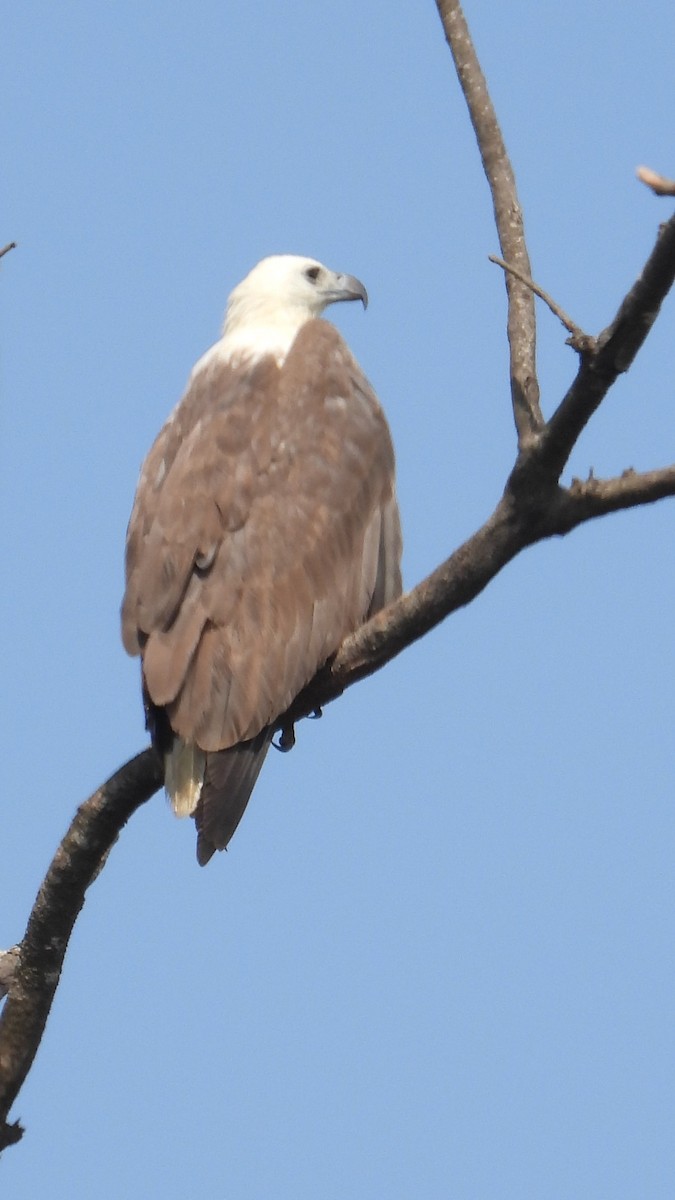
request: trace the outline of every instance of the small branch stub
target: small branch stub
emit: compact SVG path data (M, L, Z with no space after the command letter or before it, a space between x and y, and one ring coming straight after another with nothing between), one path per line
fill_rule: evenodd
M654 192L654 194L660 196L675 196L675 180L667 179L650 168L645 166L639 166L636 170L636 177Z
M20 946L14 946L7 950L0 952L0 999L4 998L8 993L12 980L14 977L19 962Z

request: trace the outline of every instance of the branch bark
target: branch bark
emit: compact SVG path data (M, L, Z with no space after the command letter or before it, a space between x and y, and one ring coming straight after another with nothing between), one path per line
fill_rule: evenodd
M70 934L84 902L86 891L104 865L109 852L128 819L163 783L162 768L153 750L148 749L128 762L86 801L80 806L52 862L36 899L9 983L9 994L0 1018L0 1151L19 1140L23 1132L19 1122L8 1124L7 1117L35 1057L58 984Z
M595 340L591 350L583 355L578 374L544 431L538 449L543 464L560 475L582 431L619 375L627 371L645 340L675 279L675 214L659 230L656 243L640 275L623 300L613 321Z
M569 332L570 336L568 343L578 350L583 351L590 349L592 340L581 329L552 297L530 278L523 274L515 267L494 255L489 255L489 260L517 278L530 289L533 294L541 299Z
M643 166L639 166L636 171L637 178L651 189L657 196L675 196L675 181L664 177L650 168Z
M521 275L529 278L532 273L525 239L523 218L517 192L515 177L485 80L458 0L437 0L437 7L476 135L483 166L492 196L495 220L503 258ZM527 449L543 426L536 366L536 317L532 292L517 276L506 274L507 308L507 333L510 350L510 376L513 410L520 449Z
M560 489L557 504L550 510L551 533L565 534L578 525L593 519L626 509L652 504L662 499L675 496L675 465L665 468L639 473L630 468L624 471L621 476L609 479L600 479L592 476L586 481L574 480L569 489Z
M512 170L460 6L455 0L436 0L471 115L493 200L507 278L511 392L518 435L518 454L495 511L481 527L422 583L350 637L277 723L282 732L381 667L457 609L471 602L518 552L541 540L563 534L596 517L675 496L675 465L640 474L629 469L616 479L576 481L564 488L558 481L577 439L619 374L628 368L643 343L675 278L675 216L664 226L641 275L625 297L613 321L596 339L582 335L575 347L582 357L576 378L547 425L541 415L535 367L534 296L523 226ZM126 764L79 808L42 884L21 943L0 957L0 982L9 992L0 1020L0 1150L21 1138L21 1126L7 1118L37 1051L60 976L68 940L87 893L126 821L163 783L162 766L149 748Z

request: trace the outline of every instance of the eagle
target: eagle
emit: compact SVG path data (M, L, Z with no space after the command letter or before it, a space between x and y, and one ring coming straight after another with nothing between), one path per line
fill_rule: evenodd
M350 634L401 594L401 530L395 490L394 452L387 421L372 389L337 329L320 316L329 304L367 299L366 287L354 276L333 271L312 258L277 254L260 261L229 295L221 338L196 363L183 396L156 439L143 464L127 532L125 562L126 585L121 614L123 647L140 658L146 719L156 749L164 760L166 789L176 814L196 819L198 862L202 865L227 846L243 814L275 732L292 702Z

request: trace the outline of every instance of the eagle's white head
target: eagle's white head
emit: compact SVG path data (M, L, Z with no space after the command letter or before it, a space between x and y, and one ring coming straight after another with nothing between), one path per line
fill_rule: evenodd
M332 271L313 258L290 255L277 255L262 259L233 290L228 300L220 352L228 357L273 355L280 363L284 359L298 331L308 320L320 316L327 306L338 301L359 300L367 306L367 294L364 285L353 276Z

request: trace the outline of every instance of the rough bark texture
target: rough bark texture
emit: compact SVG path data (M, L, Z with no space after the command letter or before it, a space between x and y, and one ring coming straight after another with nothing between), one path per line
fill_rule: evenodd
M18 1122L7 1124L7 1116L30 1068L41 1039L60 976L65 953L74 923L84 903L86 891L104 865L109 852L128 819L162 784L162 769L153 750L146 750L130 761L80 806L51 864L37 897L8 982L8 995L0 1020L0 1149L19 1140L23 1131Z
M531 273L523 220L514 174L488 90L460 4L455 0L437 0L437 6L467 105L492 198L496 225L503 258L528 278ZM506 274L508 304L507 330L510 352L510 378L513 409L520 448L527 447L543 424L539 401L539 387L536 368L536 325L533 294L515 275Z

